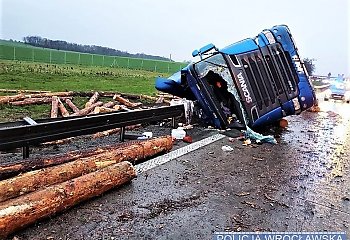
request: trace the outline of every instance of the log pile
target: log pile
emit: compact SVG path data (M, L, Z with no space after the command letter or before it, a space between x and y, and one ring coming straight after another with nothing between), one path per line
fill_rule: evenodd
M50 118L74 116L84 116L90 114L95 114L119 111L129 111L133 109L137 109L142 106L142 102L133 102L128 99L143 99L152 101L155 103L169 103L169 100L162 98L144 95L124 94L117 94L110 92L76 92L72 91L64 92L48 92L40 91L22 90L24 92L18 91L16 95L4 96L0 96L0 104L6 104L14 106L23 106L37 104L51 104ZM90 97L81 110L72 101L75 96L84 97ZM114 98L106 102L101 101L101 97L112 97ZM8 90L11 92L16 90Z
M134 142L128 145L113 145L83 152L72 152L59 156L37 159L32 159L26 163L24 162L6 166L0 166L0 177L3 170L7 175L12 171L19 175L3 179L0 183L0 239L4 238L15 231L20 229L33 223L40 219L45 218L62 211L90 198L100 195L104 192L128 182L132 180L136 175L135 167L129 162L136 162L164 152L169 151L172 147L172 139L169 135L140 142Z

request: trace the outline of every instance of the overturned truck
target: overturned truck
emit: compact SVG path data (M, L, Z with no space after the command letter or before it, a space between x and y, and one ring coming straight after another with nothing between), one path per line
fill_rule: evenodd
M156 89L165 92L184 98L195 101L201 110L203 119L209 124L221 129L234 128L243 129L247 127L257 127L273 123L286 116L298 114L317 103L314 90L309 80L307 72L300 58L291 34L288 27L284 25L279 25L270 29L264 30L254 38L249 38L232 44L220 50L211 43L198 50L193 51L192 57L198 56L200 60L187 66L180 71L168 78L157 77L156 82Z

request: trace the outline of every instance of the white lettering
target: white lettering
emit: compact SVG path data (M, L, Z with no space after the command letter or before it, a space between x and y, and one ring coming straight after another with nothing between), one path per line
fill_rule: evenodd
M265 235L265 240L275 240L275 235L271 235L267 234L269 235Z
M282 238L282 236L280 235L276 235L276 240L281 240Z
M322 235L312 235L312 239L315 240L321 240L322 239Z
M237 76L243 92L245 99L247 103L251 103L252 102L252 98L251 97L248 89L242 72L240 72Z

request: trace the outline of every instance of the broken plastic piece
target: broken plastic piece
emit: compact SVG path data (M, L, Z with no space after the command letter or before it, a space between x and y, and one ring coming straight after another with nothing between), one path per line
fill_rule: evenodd
M183 127L179 127L176 129L172 129L171 136L176 139L181 140L186 136L186 132L184 131Z
M229 152L234 150L231 146L225 145L223 147L222 145L222 150L225 152Z

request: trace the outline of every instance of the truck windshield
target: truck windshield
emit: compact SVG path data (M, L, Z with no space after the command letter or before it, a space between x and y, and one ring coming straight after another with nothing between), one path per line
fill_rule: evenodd
M228 123L232 123L231 119L238 119L242 124L246 122L243 115L243 110L242 105L238 102L239 96L237 91L231 74L227 65L226 61L224 57L221 53L217 53L195 64L194 65L194 69L202 85L201 86L209 89L209 93L214 97L218 107L221 109L221 115L226 118Z
M201 78L202 78L207 75L209 71L213 71L214 73L218 73L223 71L223 70L228 68L225 60L221 54L216 54L203 60L195 64L195 68L197 75Z

